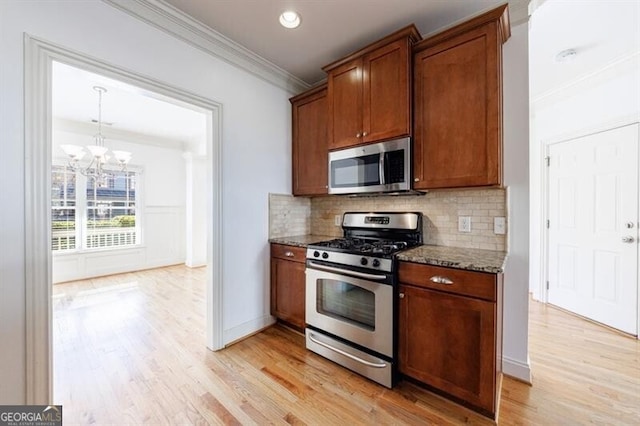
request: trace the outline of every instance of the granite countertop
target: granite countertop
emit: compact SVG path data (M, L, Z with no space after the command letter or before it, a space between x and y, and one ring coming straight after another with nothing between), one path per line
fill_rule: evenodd
M507 256L506 252L489 250L465 248L427 245L424 245L415 248L400 252L397 256L398 260L433 265L475 271L493 273L503 273Z
M292 236L272 238L268 239L270 243L275 243L306 248L310 244L334 239L339 237L332 236L320 235L301 235L297 236Z
M397 260L475 271L491 273L503 273L507 256L506 252L489 250L453 247L429 245L424 245L397 253ZM332 240L339 237L323 235L300 235L293 236L270 238L268 242L306 248L310 244L322 241Z

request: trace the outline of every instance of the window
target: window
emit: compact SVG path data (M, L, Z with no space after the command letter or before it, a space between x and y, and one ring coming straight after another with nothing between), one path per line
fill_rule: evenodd
M86 215L87 219L86 226L86 248L96 248L131 245L136 244L136 204L135 189L135 173L129 171L110 172L106 187L95 185L94 179L87 179L86 200Z
M76 248L76 174L65 167L57 166L52 166L52 182L51 189L52 209L51 213L52 227L52 250L67 250Z
M52 166L52 251L77 250L129 246L139 243L139 227L137 219L137 204L136 183L139 172L131 171L109 171L109 176L105 181L105 185L96 185L94 180L73 172L62 166Z

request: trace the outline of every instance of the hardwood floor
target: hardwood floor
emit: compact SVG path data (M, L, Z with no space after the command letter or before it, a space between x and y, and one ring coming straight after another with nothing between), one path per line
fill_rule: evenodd
M63 404L64 424L352 424L492 424L490 420L406 382L388 390L306 350L303 337L281 326L275 326L219 352L209 352L205 346L205 317L204 284L206 270L176 266L54 286L54 392L56 404ZM499 422L506 425L535 424L640 424L640 345L638 341L537 302L530 302L530 352L534 387L504 377Z

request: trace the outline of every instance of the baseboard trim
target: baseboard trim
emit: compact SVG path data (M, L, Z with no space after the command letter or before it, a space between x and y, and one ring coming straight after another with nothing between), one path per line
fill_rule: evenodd
M503 356L502 362L502 366L503 374L511 377L528 384L532 384L532 379L530 365L528 361L524 363L518 360L513 359Z
M276 322L275 318L270 315L266 315L261 317L248 321L230 329L223 331L223 345L226 347L259 332L272 325Z

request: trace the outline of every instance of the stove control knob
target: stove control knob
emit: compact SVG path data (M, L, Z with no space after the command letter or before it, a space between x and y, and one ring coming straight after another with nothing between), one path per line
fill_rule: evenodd
M380 261L378 259L374 259L372 263L373 266L375 267L379 267L380 265Z
M364 257L362 257L360 261L360 264L363 265L363 266L368 264L368 259Z
M329 255L327 252L323 252L322 254L322 258L325 259L326 259L330 256Z
M318 257L320 257L320 255L319 251L314 251L313 256L317 258Z

